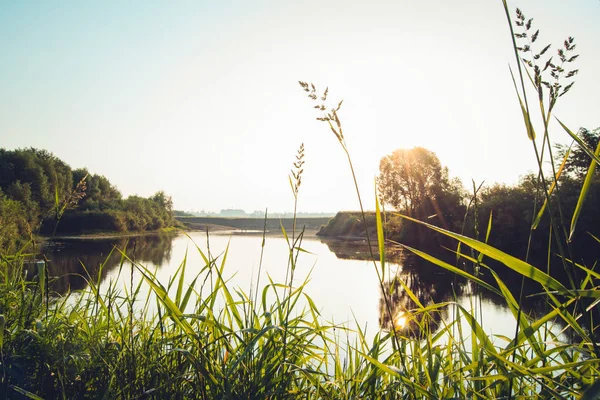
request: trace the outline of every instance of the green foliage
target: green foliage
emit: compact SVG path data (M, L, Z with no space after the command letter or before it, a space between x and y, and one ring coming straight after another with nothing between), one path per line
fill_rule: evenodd
M518 10L515 25L525 30L514 38L522 90L520 105L540 169L537 174L525 177L516 187L496 186L473 193L473 219L468 230L475 238L403 215L408 222L456 241L457 267L405 244L404 248L470 282L471 299L476 303L479 289L493 291L513 314L517 329L513 337L489 336L475 305L469 308L453 302L439 303L428 301L436 285L418 294L406 275L386 276L384 251L374 265L382 289L381 318L384 328L369 339L359 326L355 341L339 342L348 328L323 322L316 305L305 292L306 281L294 286L293 273L300 252L303 233L289 237L283 229L290 250L286 261L291 278L282 283L271 281L253 296L229 287L224 273L228 251L216 259L198 249L204 262L197 276L186 277L187 256L168 282L159 282L153 271L132 260L123 249L118 272L131 275L130 286L122 292L115 281L101 283L102 269L88 278L87 290L63 296L50 296L51 278L43 261L30 268L30 260L18 252L0 259L0 397L59 398L331 398L447 399L470 398L596 398L599 391L600 359L596 308L600 297L600 275L594 269L598 260L597 246L591 262L582 261L577 246L582 237L576 235L567 243L568 214L580 209L578 231L585 221L580 192L583 181L550 173L557 190L551 193L542 164L544 151L536 148L521 63L533 69L531 82L541 97L547 92L547 111L540 100L544 126L542 139L552 160L547 122L557 99L571 88L559 79L565 70L550 61L545 69L534 68L547 47L527 58L518 57L519 51L528 53L539 32L531 30L532 23ZM22 164L1 158L0 171L13 174L10 182L0 185L0 214L8 229L19 230L13 213L30 199L40 206L40 211L52 209L60 185L60 178L48 179L48 154L33 151ZM121 202L116 214L128 228L154 226L171 214L170 200L161 192L148 200L135 196ZM536 295L548 305L543 315L530 315L522 308L523 294L515 292L500 273L506 269L537 285ZM386 246L386 215L378 209L372 217L365 212L338 218L342 224L360 218L369 241L369 223L374 222L380 250ZM531 252L549 260L555 255L565 266L578 272L568 285L528 260ZM330 110L320 102L316 106L343 149L354 173L338 113L342 102ZM547 249L530 246L537 208L544 198L549 201L536 230L547 232ZM506 240L526 240L527 251L518 257L493 246L497 232ZM422 178L414 183L420 192L404 204L409 211L428 215L415 201L429 188L431 197L442 200ZM598 204L598 181L587 173L586 204ZM569 38L557 56L563 63L572 61L573 40ZM314 84L300 83L311 99L325 101L328 91L318 98ZM484 242L479 239L479 216L489 222ZM143 300L139 295L142 283L151 288L151 294ZM560 319L565 334L558 334L551 327ZM439 316L451 306L455 318L449 319ZM17 181L11 193L22 201L1 194ZM98 218L104 209L80 211ZM28 173L16 172L10 170L17 164ZM133 275L139 273L143 278L134 285ZM517 47L516 38L531 42ZM544 78L546 69L554 81ZM462 266L472 265L473 274ZM369 242L370 259L375 258ZM297 201L299 178L294 193ZM511 29L510 14L504 2Z
M460 221L465 212L464 201L464 189L459 179L449 179L448 169L442 166L435 153L421 147L417 147L409 150L399 149L381 159L380 164L380 174L378 178L378 189L383 202L395 208L418 218L427 218L435 216L439 223L447 227L453 226Z
M98 174L90 175L86 169L78 169L73 171L73 184L75 185L83 179L85 179L87 188L85 197L80 201L77 208L83 211L96 211L110 209L115 209L119 208L119 204L122 197L120 192L105 177Z
M382 158L380 162L380 175L378 179L378 188L384 202L399 210L404 210L411 214L416 214L417 211L427 199L434 196L436 187L442 180L442 167L440 161L434 153L421 147L417 147L410 150L398 149L391 154Z
M565 172L570 173L579 180L583 180L590 166L591 158L580 146L576 145L571 147L571 152L565 164ZM592 151L598 147L600 135L600 127L593 130L589 130L585 128L580 128L577 132L577 134L585 145ZM557 157L564 158L569 148L569 147L559 144L555 146L558 150Z
M82 211L84 212L75 211L67 212L61 219L55 232L61 234L63 233L78 234L94 232L122 232L128 230L127 220L127 213L119 210L110 210L106 211ZM42 226L42 233L50 235L54 232L54 220L53 222Z
M27 238L31 231L31 229L28 223L24 217L25 213L23 205L18 201L6 197L0 188L0 250L4 249L9 253L16 252L23 238Z
M505 249L517 249L527 242L530 232L529 226L532 220L533 205L536 201L536 189L532 185L533 176L523 177L519 184L512 186L497 184L482 189L479 201L479 214L483 220L488 217L492 211L494 220L493 229L490 239L490 244ZM540 233L545 230L543 226L539 228Z
M562 175L557 182L558 190L553 190L550 194L550 209L543 209L533 231L531 225L545 200L543 193L539 188L538 178L531 174L521 178L520 182L513 186L500 184L484 187L478 195L478 204L479 224L484 226L489 215L493 214L493 229L490 236L490 243L499 248L525 258L528 251L532 255L541 254L543 258L546 251L553 219L558 223L561 219L561 211L565 221L572 217L578 203L582 182L571 174ZM580 211L578 229L570 246L576 253L592 262L595 255L593 244L589 233L596 235L600 234L598 228L600 224L600 178L597 174L591 179L587 194L587 198ZM473 230L471 222L466 230ZM567 229L568 224L560 225Z
M63 202L71 191L72 181L72 174L70 168L63 162L47 151L30 148L22 150L8 151L0 148L0 187L7 195L14 196L15 200L24 202L26 210L32 213L27 218L35 223L50 214L56 202L55 195L56 189L61 195L58 201Z
M141 273L144 280L127 288L125 293L117 288L121 281L101 282L102 270L88 277L89 287L83 291L49 299L44 295L44 263L29 280L23 272L25 258L0 261L0 313L4 321L0 368L0 397L13 398L18 393L28 393L45 398L241 398L471 398L539 397L570 398L590 388L599 372L599 361L588 336L567 341L547 330L547 324L557 318L571 321L569 308L577 298L567 295L545 314L537 317L523 315L520 321L523 333L515 339L497 338L493 343L471 309L447 303L434 304L420 301L428 296L416 291L404 275L393 279L386 287L393 295L395 319L386 323L390 332L380 331L369 339L359 327L355 339L347 344L339 339L348 328L323 322L318 309L305 292L306 281L297 284L269 282L255 297L228 286L224 275L227 253L216 259L198 249L204 261L197 276L186 276L186 258L167 282L159 282L152 271L122 253L119 269L122 274ZM520 268L522 264L482 243L465 238L469 244ZM525 276L544 277L544 273L529 266L521 271ZM142 283L152 288L152 295L146 299L139 295ZM443 317L446 307L454 307L456 318L452 320ZM291 246L295 260L302 247L299 241ZM597 284L597 278L590 271L588 288ZM133 302L141 307L132 315L128 309ZM507 304L514 306L515 299L505 291ZM401 323L410 330L389 326ZM463 273L475 283L479 278ZM296 308L298 304L306 304L303 310ZM507 291L500 280L498 286Z
M364 227L363 227L360 213L354 212L338 212L334 218L330 219L328 223L319 230L318 235L323 236L329 236L341 238L364 238L365 234ZM369 236L376 239L376 221L374 213L366 213L365 215L367 223L369 227Z
M402 395L415 398L559 398L593 397L598 391L597 376L600 364L597 340L599 327L594 309L598 303L599 276L593 269L571 261L575 256L579 261L581 237L572 237L575 224L571 222L571 236L567 235L565 216L572 211L582 222L583 198L588 205L594 193L594 162L585 164L586 181L579 195L581 184L566 176L558 182L560 175L553 170L548 176L542 168L545 155L553 160L547 123L558 99L572 87L577 70L565 71L566 67L578 57L571 53L575 47L572 37L557 51L559 63L547 58L542 69L537 64L550 46L538 50L532 48L540 32L532 29L532 21L517 9L515 25L523 30L514 34L513 41L518 63L521 92L515 84L528 135L532 142L539 167L538 174L525 177L516 187L496 186L479 191L475 190L465 220L471 223L462 229L479 237L480 218L490 219L484 242L406 216L402 216L422 227L458 241L456 263L463 266L464 270L411 247L403 246L428 261L473 282L477 290L489 290L500 295L515 317L517 328L513 339L506 337L504 346L493 344L474 311L456 306L456 320L435 332L423 320L443 304L423 304L401 275L387 285L391 296L381 303L393 302L394 312L390 312L390 305L382 305L381 317L395 333L397 325L416 325L424 334L421 341L404 341L391 353L398 358L383 361L364 352L359 353L376 369L395 378L405 389ZM416 208L427 203L425 193L436 166L424 156L417 162L399 161L395 167L392 156L383 160L382 176L379 183L384 201L396 198L392 205L420 218L427 217L426 213L419 214ZM522 308L524 280L531 280L540 285L536 294L547 301L547 314L539 318L526 314ZM535 140L535 132L530 116L531 109L526 94L522 64L538 94L540 111L544 122L541 150ZM515 296L498 272L506 270L518 274L523 281L519 295ZM571 332L568 343L548 329L548 323L557 318L563 319ZM555 251L569 276L568 283L563 284L554 273L550 275L550 267ZM326 120L345 149L345 141L337 114L333 113ZM510 247L520 246L525 251L517 258L490 245L488 240ZM547 261L547 273L528 262L528 258ZM301 82L303 89L316 101L315 86ZM418 166L415 180L408 179L409 174L395 171L410 171L413 164ZM584 264L595 266L598 260L597 243L590 262ZM512 34L513 26L507 4L503 1ZM379 215L378 234L381 242L383 226ZM449 339L440 347L436 341L442 336ZM596 200L590 215L599 215ZM590 375L580 375L582 365L585 371L595 371ZM461 327L461 318L468 324L465 332ZM474 274L467 272L466 265L471 265ZM526 44L517 44L517 40L527 40ZM397 159L404 160L409 158L402 154ZM498 242L498 224L502 234ZM536 216L543 201L544 209ZM434 166L428 170L420 164ZM538 230L534 240L534 225Z
M65 163L47 151L31 148L11 151L0 149L0 213L3 224L0 233L0 253L14 250L15 243L32 234L40 232L49 235L57 233L80 233L104 231L135 231L154 230L174 226L172 199L161 190L147 199L136 196L123 200L121 194L113 184L104 176L89 173L85 168L73 170Z
M180 210L174 210L173 213L174 217L194 217L194 214L192 214L188 212Z

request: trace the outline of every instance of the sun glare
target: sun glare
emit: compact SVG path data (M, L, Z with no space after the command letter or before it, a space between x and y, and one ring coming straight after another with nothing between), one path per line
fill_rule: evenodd
M401 330L405 328L406 328L408 320L408 315L405 311L399 310L394 317L394 328L397 330Z

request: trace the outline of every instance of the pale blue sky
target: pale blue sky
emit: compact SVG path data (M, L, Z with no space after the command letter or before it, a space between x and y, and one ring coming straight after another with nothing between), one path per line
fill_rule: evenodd
M149 195L161 188L173 196L177 208L217 210L224 208L290 210L293 205L287 177L298 145L306 143L306 166L300 198L300 211L332 211L358 208L345 158L329 130L314 120L314 109L296 82L301 79L330 87L331 99L345 99L341 115L367 205L373 205L373 181L381 157L400 147L424 146L436 152L444 165L469 185L471 179L512 183L535 166L532 149L525 133L507 65L515 65L501 0L425 1L255 1L94 2L40 1L0 2L0 146L9 149L30 146L49 149L75 168L83 166L108 177L125 194ZM517 4L541 31L539 41L559 45L569 34L575 37L580 55L577 83L559 103L555 113L574 129L600 127L600 42L600 0L523 0ZM564 133L554 128L553 137L558 141L568 141Z

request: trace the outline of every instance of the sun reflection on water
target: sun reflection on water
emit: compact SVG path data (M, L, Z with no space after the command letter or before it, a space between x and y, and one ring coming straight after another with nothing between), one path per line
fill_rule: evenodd
M399 310L394 317L393 322L394 320L394 326L395 330L400 330L404 329L407 325L408 320L407 316L408 317L407 313L401 310Z

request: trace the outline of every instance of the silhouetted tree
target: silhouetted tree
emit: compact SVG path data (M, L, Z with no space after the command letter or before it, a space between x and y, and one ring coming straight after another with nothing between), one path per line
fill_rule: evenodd
M453 221L457 221L464 213L464 190L459 179L450 179L448 169L442 166L437 156L433 152L421 147L411 149L399 149L381 159L380 164L380 174L378 180L378 188L383 202L398 210L420 219L436 217L433 223L437 220L447 227L451 226Z
M490 213L492 213L492 224L489 243L494 246L519 256L524 256L530 232L536 198L535 176L529 175L522 178L518 185L510 186L503 184L498 184L482 189L479 200L478 209L480 231L485 231L488 224ZM547 229L541 226L537 232L543 232Z
M565 165L565 172L570 173L579 179L584 179L591 162L591 158L576 142L572 147L569 157ZM593 151L595 151L599 143L600 135L600 128L589 130L585 128L580 128L577 134L587 146ZM557 154L557 162L562 162L568 149L568 146L557 144L556 147L558 151ZM596 174L598 174L600 170L598 167L596 170Z

